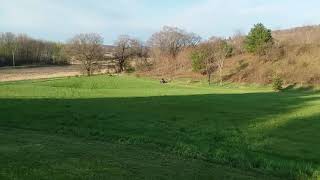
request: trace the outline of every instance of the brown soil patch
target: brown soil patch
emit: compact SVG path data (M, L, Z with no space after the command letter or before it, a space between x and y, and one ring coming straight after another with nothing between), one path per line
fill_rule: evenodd
M37 79L54 78L59 77L74 76L79 75L81 74L81 70L79 65L70 65L68 66L56 66L36 67L29 67L9 68L0 68L0 82L11 81L24 80Z

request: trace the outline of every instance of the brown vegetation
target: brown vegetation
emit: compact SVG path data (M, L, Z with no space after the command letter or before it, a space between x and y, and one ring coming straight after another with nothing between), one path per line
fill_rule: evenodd
M261 56L252 54L247 52L243 49L244 37L238 33L233 37L227 39L233 48L233 55L225 60L222 75L224 81L242 83L248 83L271 84L274 76L280 77L286 85L290 84L307 85L316 85L320 83L320 26L309 26L307 27L296 28L288 30L281 30L272 32L274 43L269 47L265 49L265 53ZM179 77L199 78L199 74L192 72L192 63L190 55L193 48L189 47L178 53L177 58L172 58L158 55L161 53L153 52L155 57L152 70L148 71L147 75L168 77L172 78ZM220 80L219 71L215 71L213 75L214 80L218 81Z
M93 33L91 34L81 34L77 35L70 40L67 46L67 51L70 57L75 59L81 62L82 67L88 76L91 76L99 67L99 63L97 62L104 60L104 57L105 51L103 47L103 39L100 35Z
M283 79L285 84L294 84L296 83L302 85L315 85L320 83L320 47L318 39L320 39L320 26L307 27L297 28L290 30L277 31L273 32L274 39L277 41L276 46L274 46L270 49L265 57L264 61L259 61L258 57L247 54L232 57L228 62L228 69L229 73L226 75L227 79L234 82L257 83L261 83L265 84L270 83L274 75L278 75Z
M106 72L119 72L136 70L137 74L169 79L178 78L185 78L198 79L205 78L206 73L193 72L191 54L197 49L204 46L200 37L195 34L173 27L165 27L160 31L153 34L149 40L145 43L128 36L120 36L113 46L104 46L102 37L97 34L78 35L66 44L56 43L32 39L25 35L15 35L11 33L2 33L0 40L0 65L47 64L53 64L63 62L67 62L67 51L73 60L78 60L88 75L93 74L95 70L99 70L98 66L103 65L109 68ZM223 40L232 48L232 53L219 63L215 63L215 67L212 72L212 77L214 81L219 82L226 81L226 82L249 83L270 84L275 76L282 79L284 84L315 85L320 83L320 26L307 26L284 30L272 31L272 42L263 45L262 51L257 53L249 53L246 49L246 36L238 31L234 36ZM213 42L218 39L214 37L204 42ZM209 49L216 49L216 46ZM67 44L69 48L65 48Z
M146 46L144 46L142 42L127 35L123 35L118 37L114 44L115 47L113 53L113 57L112 59L114 60L117 67L117 72L120 73L126 70L130 69L129 61L135 58L137 59L134 59L138 61L141 60L145 60L148 56L148 54ZM145 63L144 61L140 61L139 63Z
M81 69L80 65L67 65L65 66L31 66L12 68L0 68L0 82L9 81L27 80L36 79L43 79L52 78L63 77L76 76L81 75Z

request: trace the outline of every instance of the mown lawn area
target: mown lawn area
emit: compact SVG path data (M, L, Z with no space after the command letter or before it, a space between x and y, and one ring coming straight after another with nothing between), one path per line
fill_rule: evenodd
M320 162L320 92L291 91L276 93L267 88L227 86L222 87L216 86L209 87L201 83L173 82L162 86L158 81L130 76L109 77L111 76L80 77L0 83L0 179L7 179L278 179L317 179Z

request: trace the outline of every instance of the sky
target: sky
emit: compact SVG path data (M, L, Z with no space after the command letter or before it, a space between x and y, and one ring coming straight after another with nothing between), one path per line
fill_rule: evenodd
M196 33L205 39L214 36L219 36L228 37L238 31L245 33L249 31L253 24L260 22L273 30L290 28L297 26L320 24L320 0L206 0L0 0L0 32L5 32L24 33L36 38L63 42L80 33L98 33L103 36L106 44L112 44L118 36L126 34L142 40L147 40L153 33L159 31L164 25L173 26L181 28L187 31Z

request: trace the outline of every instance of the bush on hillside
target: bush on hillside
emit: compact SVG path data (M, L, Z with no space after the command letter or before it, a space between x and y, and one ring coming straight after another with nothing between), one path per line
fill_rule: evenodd
M276 91L281 91L283 88L283 80L280 78L282 77L276 76L273 78L272 85L273 89Z
M202 70L204 68L203 59L203 54L200 53L196 51L195 51L191 53L192 67L192 68L194 72L198 72Z
M251 30L246 38L245 43L245 47L247 51L251 53L255 53L259 55L263 55L265 51L272 43L273 39L271 30L266 28L262 23L261 23L254 25L254 26Z

